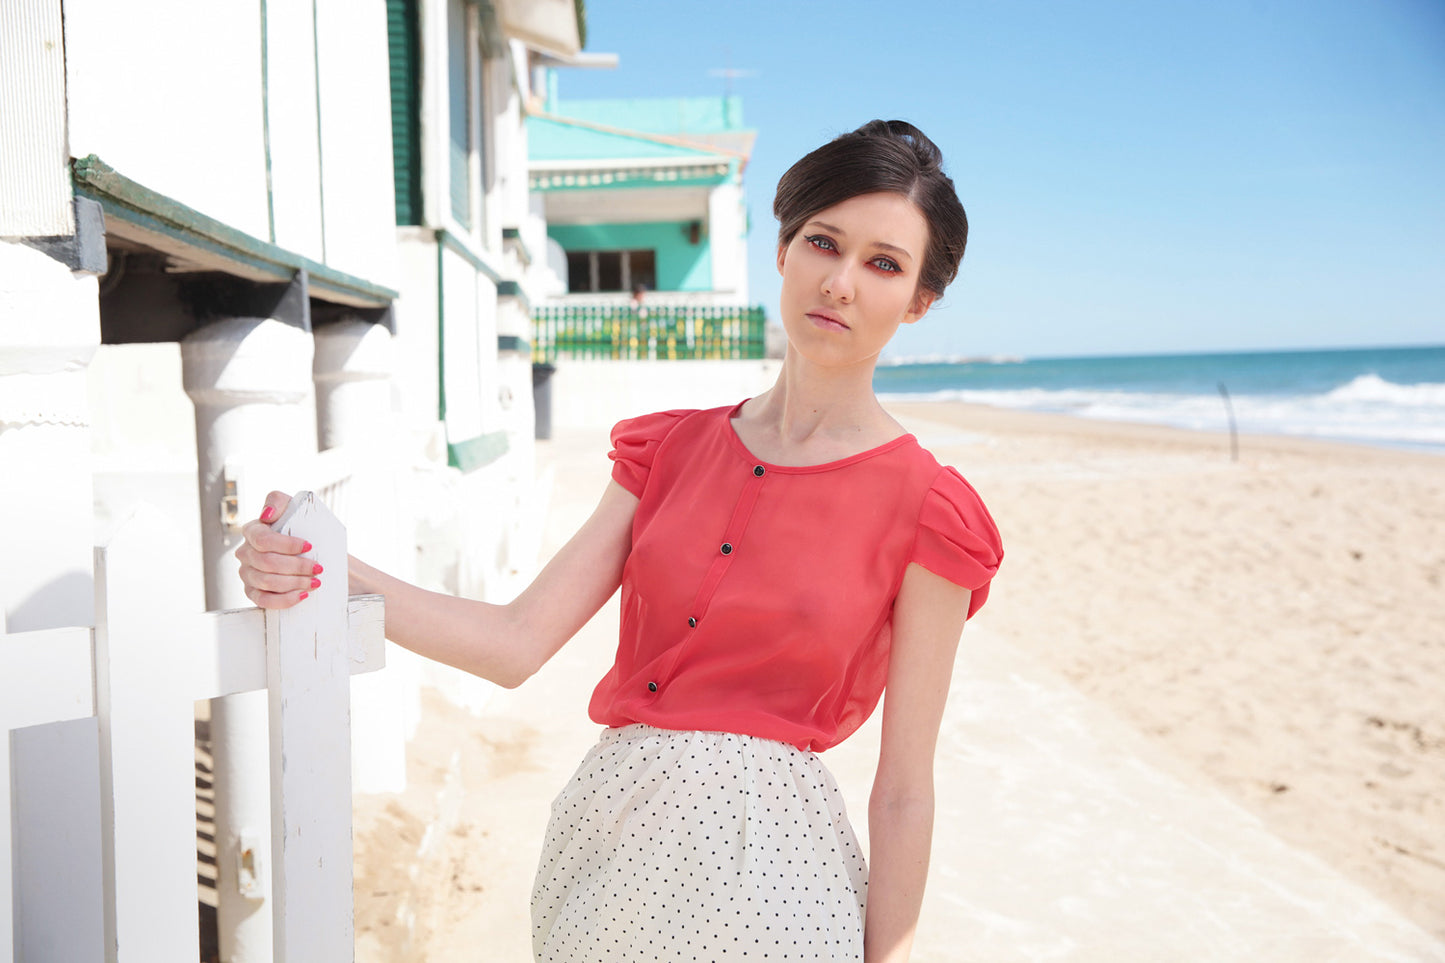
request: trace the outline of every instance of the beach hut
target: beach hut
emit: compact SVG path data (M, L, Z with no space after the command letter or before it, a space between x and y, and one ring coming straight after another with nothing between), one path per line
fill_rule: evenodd
M535 301L527 220L525 111L535 65L580 54L585 15L575 0L267 2L204 6L161 0L119 6L86 0L17 0L0 10L0 484L5 551L0 554L0 629L11 637L97 625L94 543L110 541L144 501L176 536L147 604L169 618L248 605L233 574L237 531L270 487L312 488L346 524L352 548L425 585L474 596L506 594L535 556L529 304ZM47 867L10 839L70 841L45 855L115 869L87 847L103 837L102 724L76 706L9 734L5 780L27 804L0 836L8 867L0 886L0 957L99 958L86 940L104 939L107 959L120 954L115 906L62 905ZM222 955L235 961L271 958L266 695L219 697L195 715L201 760L202 817L215 790L215 825L202 830L202 902L217 908ZM399 789L421 669L389 651L390 668L356 687L357 790ZM0 705L54 680L0 675ZM485 699L485 684L436 676L458 699Z
M746 248L748 226L743 179L756 135L744 123L738 96L601 100L560 98L555 72L533 84L546 97L527 121L532 218L545 226L545 301L534 309L534 358L554 383L544 398L559 424L596 426L643 409L738 399L767 386L765 310L749 303Z

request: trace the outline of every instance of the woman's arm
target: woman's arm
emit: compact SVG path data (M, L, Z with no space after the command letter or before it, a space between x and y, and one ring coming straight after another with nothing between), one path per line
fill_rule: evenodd
M883 717L880 756L869 805L870 871L866 910L865 963L904 963L910 953L923 896L931 848L934 811L933 767L936 743L958 644L968 607L970 592L914 563L908 567L894 607L891 649Z
M638 499L613 480L592 515L519 597L504 606L427 591L384 573L356 559L349 558L349 591L353 594L375 593L385 596L385 629L387 638L426 657L471 672L507 687L517 687L554 655L616 591L631 544L631 526ZM283 608L297 603L314 579L311 560L298 557L305 545L301 539L274 533L264 521L252 521L243 528L245 540L237 552L247 596L262 608ZM278 518L288 499L280 493L271 493L263 518Z

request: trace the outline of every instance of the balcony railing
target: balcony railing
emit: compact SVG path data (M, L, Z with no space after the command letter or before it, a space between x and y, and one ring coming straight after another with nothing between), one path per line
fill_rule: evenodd
M552 362L559 358L680 360L691 359L760 359L764 357L765 310L760 306L647 305L639 308L628 304L573 304L537 306L533 312L533 362Z

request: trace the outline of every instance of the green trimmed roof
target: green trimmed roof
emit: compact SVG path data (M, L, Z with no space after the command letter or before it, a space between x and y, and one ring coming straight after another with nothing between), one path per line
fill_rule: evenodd
M741 103L738 97L718 98L658 98L549 102L549 111L527 117L530 189L541 191L657 185L714 185L738 177L750 154L756 133L741 126Z
M604 130L572 123L569 118L550 116L533 116L526 119L529 161L567 161L617 159L622 160L677 158L698 159L715 156L718 152L663 141L628 130Z

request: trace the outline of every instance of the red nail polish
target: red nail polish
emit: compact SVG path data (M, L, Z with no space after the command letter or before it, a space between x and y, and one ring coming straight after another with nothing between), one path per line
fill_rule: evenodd
M299 597L300 600L303 600L309 597L309 592L302 592Z
M319 588L321 584L320 580L317 578L312 578L311 583L311 588L314 589Z
M265 507L260 515L260 520L264 522L269 522L275 517L275 509L269 505Z
M316 563L313 567L313 575L319 575L324 571L323 567L320 563Z
M313 548L312 543L306 541L302 550L303 553L311 551Z

